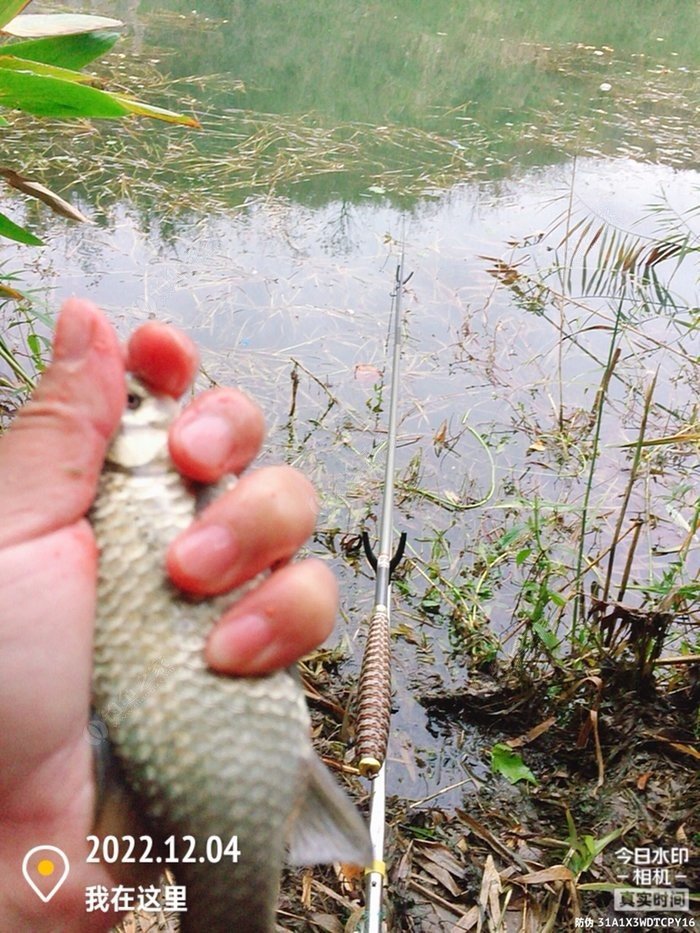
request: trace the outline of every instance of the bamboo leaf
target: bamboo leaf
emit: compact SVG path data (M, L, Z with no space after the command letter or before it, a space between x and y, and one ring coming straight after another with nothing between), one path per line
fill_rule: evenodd
M4 53L4 49L0 49L0 69L19 72L23 74L39 75L73 83L95 86L101 82L93 76L68 69L35 61L30 61Z
M23 14L3 23L2 32L20 38L36 38L50 36L63 36L119 28L124 25L120 20L104 17L81 14ZM18 9L22 9L27 3L17 4Z
M195 128L200 128L202 124L194 117L179 114L162 108L155 107L121 94L113 94L112 97L120 103L130 112L136 115L149 117L170 123L188 126Z
M17 108L41 116L51 116L61 118L88 117L97 118L117 118L131 114L149 117L176 124L199 128L200 124L195 118L146 104L126 95L113 93L89 86L97 80L92 76L40 62L32 62L6 55L0 51L0 105Z
M570 882L574 880L574 876L570 869L563 865L554 865L543 869L513 878L515 882L526 885L531 884L543 884L555 881L559 881Z
M0 235L26 245L43 245L43 241L38 238L24 228L16 224L0 212Z
M0 54L9 55L29 61L40 62L69 69L79 69L107 53L121 35L115 31L95 31L86 33L56 37L51 37L10 43L0 48Z
M17 301L24 301L28 300L25 294L0 282L0 297Z
M54 212L69 219L85 223L93 223L87 217L65 200L40 183L31 180L8 168L0 168L0 173L10 186L24 193L41 201L51 208Z
M88 117L97 118L115 118L127 115L129 111L115 96L103 91L45 75L34 74L30 72L16 72L0 68L0 105L25 111L40 116L63 118Z
M29 0L0 0L0 30L15 17L28 4Z

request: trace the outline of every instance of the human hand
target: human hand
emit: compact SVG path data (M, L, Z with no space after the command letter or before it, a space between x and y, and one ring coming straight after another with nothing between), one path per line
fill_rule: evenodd
M85 737L90 693L97 557L94 539L85 515L93 499L107 444L118 424L125 400L124 377L125 366L157 390L178 397L189 387L197 368L197 354L190 340L175 329L151 322L136 330L124 352L106 318L88 301L71 300L64 305L56 330L54 357L32 398L0 441L0 766L0 929L30 929L36 933L108 929L115 917L84 911L85 886L114 883L103 866L86 864L87 836L92 830L95 800L92 747ZM211 634L205 654L211 667L228 674L260 674L289 664L323 640L332 628L338 590L327 566L316 560L287 563L313 530L318 507L311 485L289 467L266 467L247 475L216 501L170 547L167 569L176 585L200 595L223 593L271 567L278 568L228 612ZM232 389L206 391L188 405L170 429L170 450L175 466L192 479L212 483L228 472L240 473L257 453L263 435L262 414L246 396ZM39 844L60 846L72 863L68 880L47 906L38 899L21 876L22 857L29 849Z

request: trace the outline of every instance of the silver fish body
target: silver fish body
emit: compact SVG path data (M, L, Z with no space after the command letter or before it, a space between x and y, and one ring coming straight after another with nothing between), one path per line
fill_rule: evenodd
M169 848L182 860L194 839L194 861L170 865L178 883L186 886L187 912L182 915L182 931L260 933L272 931L285 846L293 863L308 864L338 860L362 863L369 857L366 825L315 755L311 747L309 716L300 683L288 670L258 678L229 678L207 668L202 652L211 627L237 594L206 601L188 599L169 582L165 572L165 553L172 539L190 524L197 510L197 494L173 467L168 455L167 430L178 409L172 400L152 395L140 382L129 379L129 404L105 463L91 517L100 553L94 656L93 705L107 727L109 742L136 812L145 817L161 839L173 837Z

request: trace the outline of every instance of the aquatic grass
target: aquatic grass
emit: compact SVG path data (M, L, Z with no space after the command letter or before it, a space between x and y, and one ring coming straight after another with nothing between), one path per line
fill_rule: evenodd
M596 465L600 450L603 415L610 381L620 354L617 337L622 321L622 311L623 303L620 299L614 321L613 329L610 340L607 359L601 383L595 398L594 405L595 424L592 441L592 451L589 461L589 468L581 508L581 524L578 538L579 542L575 570L575 578L578 582L575 593L571 626L571 642L577 641L579 621L584 613L584 561L589 514L592 493L596 472Z
M0 431L4 428L20 406L27 398L36 384L37 377L43 369L49 352L50 344L49 335L53 326L51 316L42 310L36 290L23 288L22 292L14 286L21 283L21 274L4 270L0 275L0 322L2 330L0 334Z
M690 578L697 560L695 507L691 524L681 517L687 531L676 561L666 562L659 581L659 559L651 549L646 558L655 582L650 590L639 578L641 535L658 521L648 501L640 507L640 484L648 495L647 475L659 476L669 468L666 457L655 464L645 452L677 443L693 443L695 419L691 395L686 404L667 404L654 394L663 363L657 362L652 380L643 379L651 361L677 357L689 377L694 363L688 329L675 325L679 315L688 314L688 305L669 289L679 270L698 255L695 207L679 214L658 204L652 209L660 221L658 236L631 234L574 206L575 165L562 213L538 240L513 243L507 258L487 257L490 273L524 311L545 319L559 335L556 348L558 397L556 433L530 427L536 433L529 450L539 455L561 453L555 469L562 480L573 452L578 451L586 468L578 507L579 525L575 533L575 561L567 566L560 536L551 527L545 541L537 534L539 554L529 574L518 586L513 617L524 617L506 633L504 644L518 635L514 657L518 665L536 663L539 650L546 666L555 669L584 658L589 666L613 662L621 674L631 662L637 688L645 691L653 681L664 646L694 631L690 614L698 596ZM573 420L566 411L564 390L564 348L574 346L601 367L600 384L588 414ZM623 484L608 471L618 458L603 440L619 421L619 396L614 384L623 386L632 410L639 409L636 441L617 446L632 453ZM668 314L672 340L663 340L649 333L643 318L653 305L655 318ZM605 530L600 481L608 473L614 493L611 526ZM540 252L554 242L548 266L532 268L531 253ZM654 441L648 428L652 422L673 426ZM586 345L597 332L606 335L604 352ZM559 653L564 632L572 652L568 660ZM549 582L553 557L558 570L558 584L553 590ZM663 378L677 385L682 379L668 370ZM566 436L576 420L579 424L577 439ZM528 560L525 550L515 558L516 566ZM638 594L632 603L624 602L626 594ZM671 477L681 464L670 465Z
M44 125L28 136L27 128L17 127L24 140L32 144L26 170L42 177L53 176L53 184L70 174L76 179L72 186L81 199L89 197L97 210L104 213L117 200L126 199L147 208L157 204L160 219L196 211L233 210L254 195L270 196L287 194L303 185L311 191L333 191L333 177L361 173L356 196L414 198L468 179L486 178L487 170L468 157L471 151L476 159L485 140L477 133L464 137L459 145L438 133L398 125L378 127L367 124L320 125L315 114L292 116L241 110L202 116L202 133L185 137L166 129L150 136L128 126L112 127ZM183 185L182 179L196 176L197 186ZM81 150L81 159L76 161L73 148Z

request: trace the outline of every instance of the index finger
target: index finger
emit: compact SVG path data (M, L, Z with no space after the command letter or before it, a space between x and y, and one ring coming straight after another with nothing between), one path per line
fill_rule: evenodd
M126 368L145 382L156 392L170 395L178 399L187 389L194 379L199 363L197 348L187 335L173 326L155 322L148 322L137 329L128 341Z

